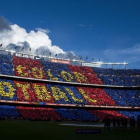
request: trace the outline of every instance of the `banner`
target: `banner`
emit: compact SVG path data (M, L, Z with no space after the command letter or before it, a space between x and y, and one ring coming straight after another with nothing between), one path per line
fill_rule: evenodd
M78 129L76 130L78 134L100 134L101 132L101 130L99 129Z
M69 60L65 60L55 59L50 59L50 62L59 63L66 64L70 64L70 61Z

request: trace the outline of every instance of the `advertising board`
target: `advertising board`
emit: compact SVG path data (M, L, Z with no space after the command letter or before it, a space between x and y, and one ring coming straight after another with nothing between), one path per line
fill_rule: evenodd
M70 61L69 60L65 60L55 59L50 59L50 62L58 63L65 64L70 64Z

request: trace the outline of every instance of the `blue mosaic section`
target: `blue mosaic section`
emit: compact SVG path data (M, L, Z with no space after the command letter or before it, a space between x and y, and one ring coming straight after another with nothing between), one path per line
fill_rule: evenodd
M88 104L84 98L82 96L77 90L74 86L64 86L66 85L62 86L62 90L65 92L67 97L71 100L72 104ZM66 89L66 88L70 89L72 93L73 93L75 98L78 99L82 99L82 102L78 100L74 100L72 96L73 95L70 95Z
M12 59L11 55L7 54L8 55L4 54L0 54L0 74L10 75L14 75L13 66Z
M140 90L125 90L111 89L104 89L104 90L117 104L121 106L140 106Z
M81 120L88 121L96 121L99 119L97 118L90 113L83 109L66 109L60 108L62 109L55 109L55 110L62 118L63 116L63 119L72 120L76 121L77 120L83 121Z
M67 81L62 77L61 73L62 71L66 71L66 72L71 74L72 75L69 69L66 64L61 64L57 63L47 62L43 60L41 60L42 65L45 72L46 72L47 78L47 79L51 80L50 76L48 75L47 71L50 70L50 71L53 76L53 77L57 77L58 79L58 81ZM73 79L70 81L72 82L76 81L75 80L73 76ZM67 74L66 73L67 78L69 78Z
M47 87L51 93L52 97L54 98L54 102L56 103L65 104L87 104L87 103L80 93L78 92L76 88L72 86L67 86L63 85L59 86L61 85L47 84ZM60 92L63 92L66 96L68 100L67 102L64 98L59 97L61 98L58 98L61 100L55 100L55 96L53 92L52 94L52 90L51 87L55 87L61 89L55 94L58 94L60 97ZM67 88L71 90L69 91L73 93L70 93L74 95L70 95L66 89ZM78 99L82 100L82 102L78 100Z
M114 85L125 86L123 85L128 86L136 86L140 85L140 70L138 69L127 69L129 70L121 69L113 69L97 68L92 68L105 85Z
M136 118L134 119L137 120L137 116L140 115L140 111L117 111L120 113L130 118L132 117Z
M8 119L10 119L12 117L16 118L17 116L18 118L19 114L16 108L17 107L12 106L2 105L0 105L0 118L3 119L6 117Z
M15 90L15 86L12 80L0 79L0 100L17 100L16 91Z

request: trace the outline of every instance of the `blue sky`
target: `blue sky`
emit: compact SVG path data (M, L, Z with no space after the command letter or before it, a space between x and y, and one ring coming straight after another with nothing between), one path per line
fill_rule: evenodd
M64 52L72 51L78 56L83 56L84 60L87 55L90 62L93 57L96 61L100 58L104 62L129 62L128 68L140 68L140 4L140 0L26 0L22 1L18 0L0 0L0 15L7 19L11 24L16 24L25 29L28 33L32 30L36 31L36 28L46 29L50 33L47 33L53 45L59 46Z

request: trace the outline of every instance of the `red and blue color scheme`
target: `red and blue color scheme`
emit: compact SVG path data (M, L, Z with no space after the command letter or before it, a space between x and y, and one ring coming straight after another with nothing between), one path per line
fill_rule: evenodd
M140 106L140 90L131 90L109 89L105 88L103 89L99 88L87 87L80 87L46 83L37 83L20 81L16 81L4 79L0 79L0 99L3 100L26 101L27 102L36 102L41 104L46 103L69 104L78 104L112 106ZM106 69L85 67L81 66L77 66L62 64L47 62L42 59L40 60L34 60L32 59L0 54L0 74L13 75L17 76L51 80L60 81L72 82L85 83L113 85L127 85L125 86L140 85L140 80L139 76L140 74L140 70L120 70ZM1 118L10 117L28 119L33 119L56 120L80 120L93 121L102 120L109 114L111 118L116 117L121 117L128 118L132 116L132 114L136 115L140 114L140 112L131 112L129 113L125 111L109 111L77 109L71 109L59 108L61 109L44 108L20 107L4 106L0 105L1 110L0 115Z

